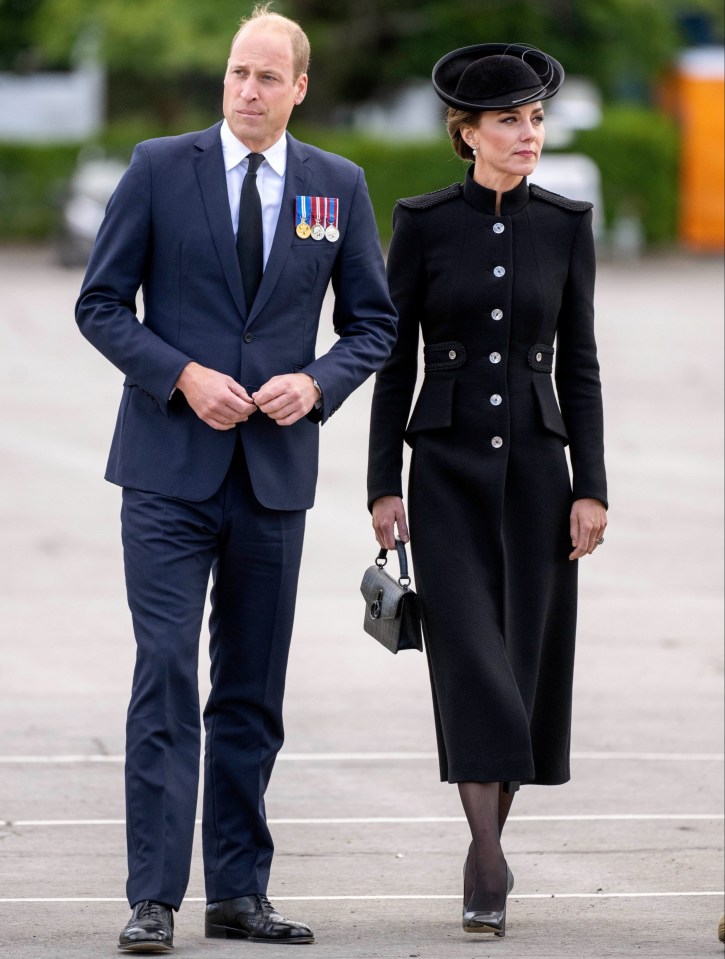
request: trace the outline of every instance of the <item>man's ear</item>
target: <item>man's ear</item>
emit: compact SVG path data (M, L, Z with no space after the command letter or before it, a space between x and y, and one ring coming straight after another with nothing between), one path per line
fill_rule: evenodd
M296 91L294 103L299 106L303 101L306 95L308 84L308 78L307 74L301 74L295 83Z

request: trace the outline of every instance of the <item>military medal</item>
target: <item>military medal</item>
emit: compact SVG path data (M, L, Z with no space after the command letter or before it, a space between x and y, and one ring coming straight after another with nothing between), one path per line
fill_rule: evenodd
M303 196L296 197L297 213L297 220L295 229L297 236L301 239L305 239L309 237L311 233L311 229L307 221L307 197Z
M325 229L321 222L321 198L319 196L311 198L311 202L314 207L314 223L311 230L311 236L313 240L321 241L325 236Z
M339 201L335 198L330 197L329 200L329 214L326 214L326 223L325 236L328 241L333 242L337 242L340 235L336 225L338 216L338 211ZM326 207L328 202L326 198Z

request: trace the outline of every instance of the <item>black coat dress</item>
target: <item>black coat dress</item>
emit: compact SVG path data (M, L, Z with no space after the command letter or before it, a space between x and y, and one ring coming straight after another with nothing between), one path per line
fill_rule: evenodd
M391 293L399 314L398 343L377 377L372 408L369 467L369 503L384 495L400 496L403 440L412 446L408 508L412 555L430 668L442 780L451 781L511 781L557 784L568 780L578 563L570 561L569 515L573 499L591 497L606 503L601 392L593 324L594 252L590 204L566 199L524 182L502 197L501 214L495 215L495 193L476 184L469 169L465 182L431 194L398 202L387 268ZM425 378L409 420L417 375L420 329L424 342ZM564 448L570 443L573 490ZM556 343L556 394L551 379Z

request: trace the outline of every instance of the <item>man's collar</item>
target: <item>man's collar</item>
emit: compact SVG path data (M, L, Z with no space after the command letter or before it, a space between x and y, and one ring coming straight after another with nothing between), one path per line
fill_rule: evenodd
M228 171L239 164L249 154L250 149L246 146L234 135L225 118L220 129L220 134L224 158L225 168ZM284 177L286 170L287 147L286 130L275 143L263 152L265 159L278 176Z

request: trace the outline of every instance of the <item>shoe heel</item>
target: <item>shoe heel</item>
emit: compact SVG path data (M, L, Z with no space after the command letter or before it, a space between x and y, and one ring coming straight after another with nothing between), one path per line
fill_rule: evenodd
M205 938L211 938L233 940L248 940L251 938L249 934L242 930L211 923L205 923Z
M501 925L501 929L493 934L496 937L503 938L506 934L506 903L503 910Z

